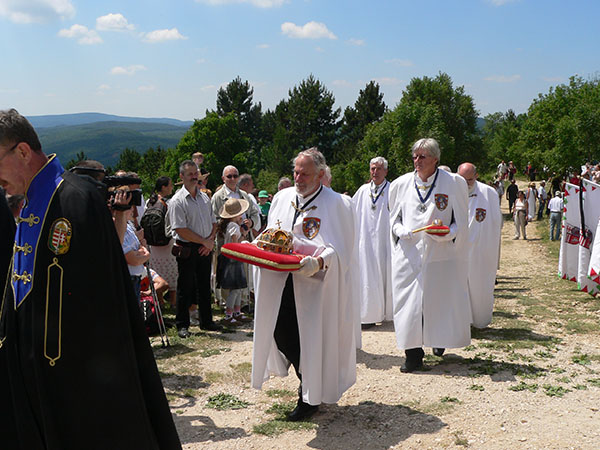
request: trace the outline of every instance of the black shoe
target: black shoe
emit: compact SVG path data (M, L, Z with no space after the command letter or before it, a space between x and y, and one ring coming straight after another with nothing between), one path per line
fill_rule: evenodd
M223 326L219 324L212 322L206 325L202 325L200 328L203 330L210 331L219 331L223 329Z
M422 359L418 359L420 360L406 360L404 364L401 366L400 371L404 373L410 373L423 368L423 363Z
M180 328L177 333L180 338L188 338L191 334L187 328Z
M435 356L442 357L445 351L445 348L433 348L432 351Z
M309 418L315 414L318 411L319 407L318 405L311 405L300 400L299 399L297 406L293 411L289 413L287 417L288 421L296 422L297 421L301 421Z
M366 330L374 327L377 325L374 323L363 323L365 324L361 324L361 329L364 330Z

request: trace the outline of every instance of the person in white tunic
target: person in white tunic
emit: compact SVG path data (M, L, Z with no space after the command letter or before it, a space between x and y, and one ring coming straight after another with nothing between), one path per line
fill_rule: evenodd
M468 264L468 277L469 295L472 314L472 323L475 327L483 328L490 324L492 320L494 299L494 291L498 261L502 223L502 216L497 199L498 195L495 189L478 181L478 175L476 167L472 164L467 162L460 165L457 172L467 182L469 198L469 241Z
M314 414L320 403L336 403L356 379L355 314L346 280L354 245L354 215L349 201L345 201L341 195L321 185L320 180L324 174L325 158L315 147L301 152L294 160L294 174L295 186L281 190L275 195L269 213L267 228L280 228L294 234L294 252L306 255L301 261L301 267L297 272L285 273L254 267L256 297L252 377L252 386L259 390L270 375L287 376L290 364L294 366L297 376L301 381L297 406L288 416L289 421L301 420Z
M405 174L392 182L389 195L392 248L392 273L394 324L398 348L405 350L406 360L401 370L408 373L423 367L423 346L434 347L434 354L441 356L446 348L464 347L470 343L471 313L468 294L466 260L468 233L468 209L467 186L463 177L437 169L440 158L440 150L436 139L424 138L416 142L412 148L415 171ZM430 234L426 231L416 232L412 231L432 224L435 219L441 220L442 224L449 227L449 233L445 235Z
M388 161L382 157L375 157L370 162L370 182L361 186L354 195L353 200L357 220L356 234L358 250L358 269L360 318L363 330L369 328L380 322L392 320L391 255L389 233L389 182L386 178L388 171Z

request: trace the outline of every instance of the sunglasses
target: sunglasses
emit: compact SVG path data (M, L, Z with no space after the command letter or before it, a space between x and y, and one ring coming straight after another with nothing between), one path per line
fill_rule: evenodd
M229 179L234 179L239 177L239 174L232 174L224 176Z

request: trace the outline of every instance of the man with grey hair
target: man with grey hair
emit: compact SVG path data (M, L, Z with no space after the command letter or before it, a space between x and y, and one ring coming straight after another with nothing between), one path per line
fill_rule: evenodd
M0 112L0 183L10 195L24 194L27 201L17 221L9 278L0 313L0 389L2 448L11 449L137 448L152 449L182 449L180 444L130 279L125 259L104 197L92 183L63 169L56 155L45 155L36 132L26 118L13 109Z
M412 147L412 154L415 170L396 179L390 186L390 220L392 243L392 270L394 322L398 348L405 350L406 360L401 370L408 373L422 368L424 355L423 346L434 347L434 355L441 356L446 348L464 347L470 343L470 330L471 316L467 284L466 257L468 234L468 207L467 186L464 178L436 168L440 160L440 150L436 139L427 138L418 140Z
M469 215L468 219L469 235L468 258L468 284L473 326L483 328L490 324L492 320L496 274L498 266L502 220L497 191L493 188L477 180L478 176L476 166L467 162L459 166L457 172L467 182L469 199Z
M278 182L278 191L280 191L288 187L291 187L293 184L291 180L287 177L281 177Z
M356 217L356 231L358 251L358 264L360 321L363 329L369 328L380 322L392 320L393 316L392 305L391 265L389 211L389 183L386 179L388 171L388 161L382 157L376 157L370 160L370 182L361 186L354 195L353 200Z
M300 262L300 269L294 272L278 272L255 267L256 302L254 334L252 386L259 389L271 374L287 377L290 363L301 382L297 407L288 415L289 420L296 421L309 417L316 412L320 403L335 403L356 380L355 320L348 287L347 276L354 248L354 214L347 201L339 194L323 186L320 181L325 171L325 158L315 147L301 152L294 159L295 188L287 188L275 195L269 212L267 228L280 228L294 234L294 252L306 255Z

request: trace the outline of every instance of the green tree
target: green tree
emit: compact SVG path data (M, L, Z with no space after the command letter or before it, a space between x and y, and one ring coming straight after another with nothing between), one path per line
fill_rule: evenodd
M87 160L88 158L86 154L83 151L76 154L75 158L72 159L68 161L65 167L66 170L69 170L74 167L81 161Z
M125 148L121 153L118 161L116 165L116 170L123 170L127 172L139 172L142 162L142 155L136 151L129 148Z
M352 159L355 153L358 142L363 139L368 126L380 120L386 110L386 106L383 100L383 94L379 89L379 84L374 81L370 81L365 88L359 91L359 95L353 107L350 106L345 109L339 132L339 140L333 162L346 161Z
M502 160L506 162L512 160L518 165L522 164L523 154L523 150L519 140L522 127L527 119L525 114L516 115L513 110L509 110L505 113L498 112L490 114L485 117L485 123L482 129L482 135L483 145L486 150L487 156L487 165L479 170L495 170L497 163Z
M317 79L312 74L288 92L289 98L280 102L277 106L275 111L276 125L274 130L285 131L286 136L279 136L280 149L291 149L292 153L302 149L317 146L328 160L332 157L334 141L336 136L337 120L340 114L340 108L334 109L335 99L332 93Z

